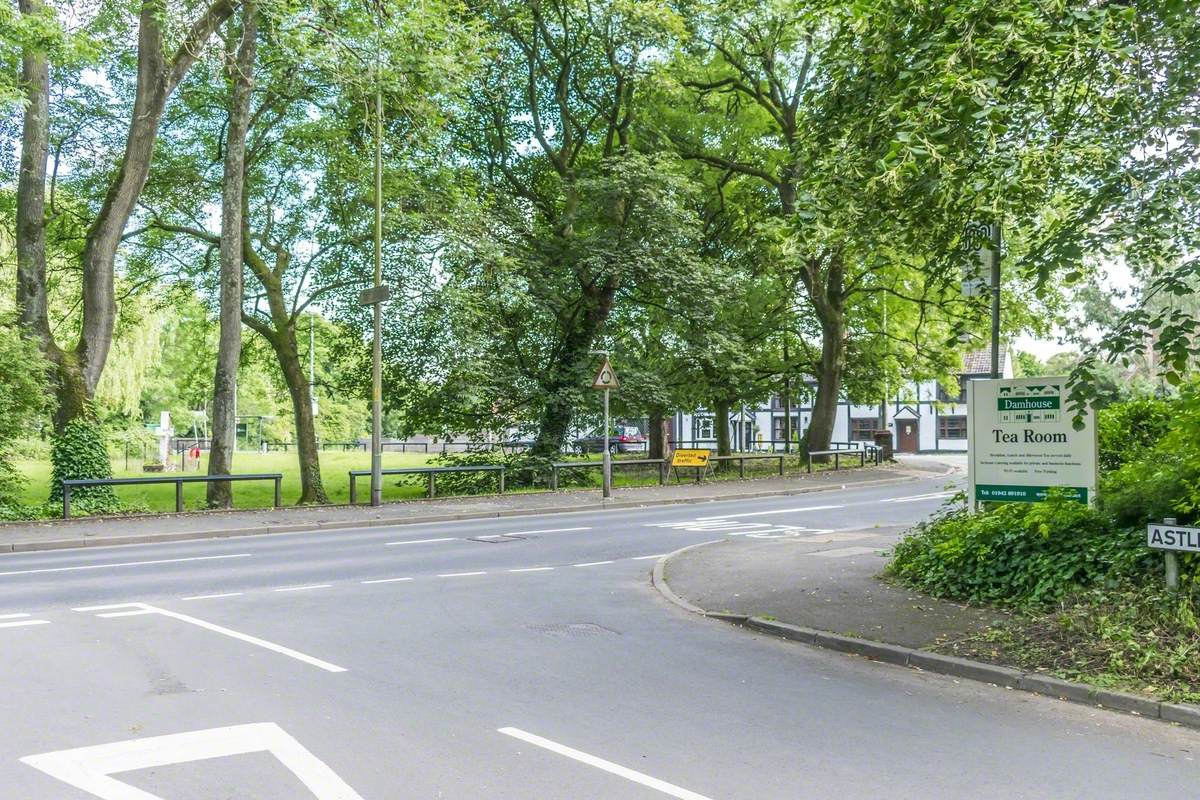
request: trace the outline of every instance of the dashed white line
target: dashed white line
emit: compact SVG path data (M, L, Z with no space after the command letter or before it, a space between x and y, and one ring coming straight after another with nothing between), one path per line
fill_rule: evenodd
M515 569L509 569L508 572L513 573L522 573L551 571L555 567L545 566L542 567L521 568Z
M23 620L0 623L0 629L5 628L14 628L40 625L45 624L49 624L48 620L33 619L29 620Z
M12 613L0 615L0 620L6 620L27 618L31 616L29 613Z
M661 558L668 554L652 554L654 555L649 555L637 557L632 557L631 560L644 560Z
M295 586L275 588L271 591L278 592L292 592L312 590L318 589L331 588L332 584L318 584L314 585Z
M122 611L102 613L95 615L100 618L118 618L154 614L155 612L149 609L137 609L139 610Z
M430 543L453 541L460 541L460 539L456 537L440 537L442 538L437 538L389 542L385 543L385 546L407 545L411 544Z
M515 531L499 535L524 535L550 533L585 531L593 529L590 527L567 527L565 528L544 529L520 531Z
M365 585L376 584L381 584L412 581L414 579L410 577L398 577L396 578L391 578L367 580L360 581L360 583Z
M210 594L184 597L180 600L189 601L225 598L239 596L243 595L243 592L230 592L228 593Z
M66 567L46 568L0 572L0 577L27 574L50 573L85 570L153 565L188 562L251 557L250 553L194 557L115 563L72 566Z
M470 576L486 575L487 571L472 571L470 572L462 572L456 573L438 574L439 579L440 578L465 577Z
M497 730L501 733L618 776L681 800L710 800L710 798L631 769L516 728L506 727Z
M578 567L588 567L592 566L605 565L615 563L611 560L605 560L603 561L587 562L574 564L571 566Z

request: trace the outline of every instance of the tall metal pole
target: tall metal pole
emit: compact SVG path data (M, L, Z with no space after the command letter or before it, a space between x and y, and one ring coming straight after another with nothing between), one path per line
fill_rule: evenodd
M602 492L604 498L611 498L612 492L611 457L609 435L610 428L609 415L609 389L603 389L604 418L604 438Z
M789 454L792 435L791 388L788 343L788 338L786 332L783 344L784 370L784 386L782 402L785 417L784 422L784 452Z
M372 413L372 434L370 506L379 506L382 501L382 362L381 337L381 303L377 295L373 307ZM377 293L382 283L382 125L383 106L378 59L377 55L376 70L375 122L375 154L374 177L375 186L374 209L374 287Z
M990 232L992 256L991 265L992 312L991 329L991 378L996 379L1001 378L1000 357L1000 324L1001 302L1001 254L1002 238L1000 225L998 221L990 226Z

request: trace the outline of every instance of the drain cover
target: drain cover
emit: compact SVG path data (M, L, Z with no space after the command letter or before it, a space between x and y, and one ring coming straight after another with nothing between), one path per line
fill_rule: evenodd
M523 541L528 538L521 535L498 534L476 537L470 537L469 541L495 544L496 543Z
M548 624L527 624L523 626L528 630L557 638L581 638L611 635L620 635L619 632L594 623L552 623Z

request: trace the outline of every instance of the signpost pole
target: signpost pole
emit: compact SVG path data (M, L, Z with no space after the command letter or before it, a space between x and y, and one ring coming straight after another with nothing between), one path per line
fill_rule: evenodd
M1179 581L1178 561L1175 552L1167 549L1164 553L1165 583L1168 589L1173 590L1178 589ZM1164 524L1171 526L1177 525L1177 518L1164 518Z
M991 303L991 377L996 380L1002 377L1000 370L1000 324L1001 302L1001 247L1002 243L1000 223L996 221L990 227L990 233L992 257L991 262L991 288L992 292Z
M610 390L606 387L603 391L604 417L604 439L602 493L604 498L611 498L612 491L611 456L609 434L610 430L609 411L609 398Z

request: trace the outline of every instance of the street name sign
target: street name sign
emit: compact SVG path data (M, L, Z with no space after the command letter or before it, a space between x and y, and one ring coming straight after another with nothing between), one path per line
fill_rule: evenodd
M1200 528L1156 523L1152 523L1147 525L1147 546L1155 549L1194 552L1200 552Z
M977 379L968 382L968 468L971 503L994 501L1035 502L1045 500L1050 489L1060 489L1079 502L1094 502L1097 481L1096 434L1094 414L1090 407L1085 412L1081 431L1074 428L1072 414L1066 409L1067 377L1039 377L1031 378L989 380Z
M598 390L609 389L615 390L619 388L620 383L608 359L606 357L597 372L591 388Z
M678 449L674 451L672 458L672 467L708 467L711 451L707 449Z

